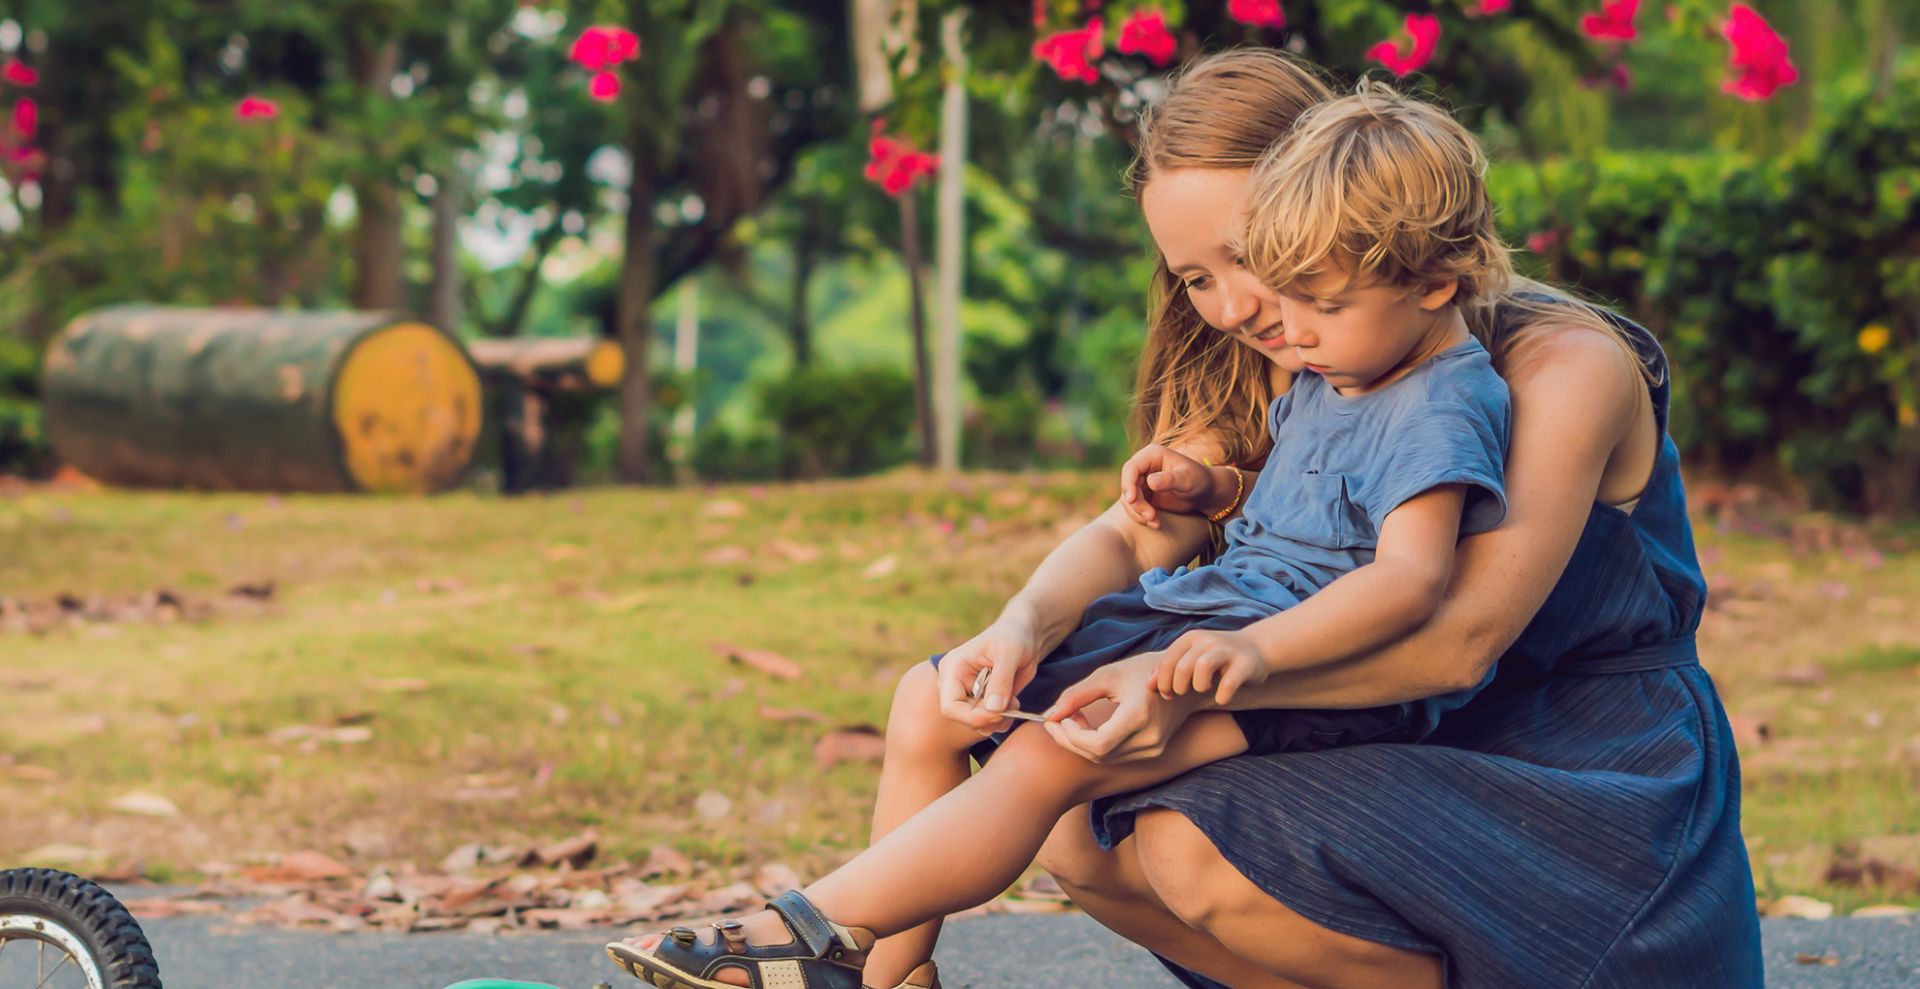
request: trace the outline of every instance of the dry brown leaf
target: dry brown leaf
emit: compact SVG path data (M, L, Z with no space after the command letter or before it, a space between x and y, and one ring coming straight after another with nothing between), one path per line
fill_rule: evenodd
M690 875L694 870L694 863L687 857L670 846L656 845L650 849L647 858L638 869L638 875L645 877L660 875Z
M805 884L797 872L784 863L775 862L764 865L755 872L751 883L766 897L772 898L790 890L801 889Z
M731 813L733 804L730 798L716 790L706 790L697 796L694 803L694 810L699 817L709 820L723 818Z
M740 502L729 499L715 499L707 502L702 509L702 514L709 518L736 518L743 517L746 513L746 507Z
M896 555L889 554L874 560L868 567L863 570L862 575L866 580L877 580L890 575L898 569L900 561Z
M183 916L196 916L225 913L225 905L217 901L171 897L151 897L124 900L123 905L139 920L162 919Z
M170 817L179 815L178 807L166 797L147 791L132 791L110 802L110 808L121 813L140 816L163 817Z
M1912 915L1916 912L1914 908L1896 904L1880 904L1859 908L1852 912L1849 916L1868 919L1904 917Z
M701 559L704 564L711 566L725 566L743 564L751 561L752 555L746 548L738 546L728 545L714 548L703 554Z
M776 539L766 543L766 550L795 564L806 564L818 561L822 552L817 546L780 539Z
M713 643L714 650L730 661L742 663L778 679L790 680L799 679L803 674L801 667L783 655L769 650L742 648L723 642Z
M1829 903L1800 895L1786 895L1771 902L1763 912L1764 916L1774 918L1786 917L1813 920L1830 919L1834 913L1834 907Z
M814 753L816 764L823 770L843 762L880 762L884 754L885 738L879 730L870 726L859 725L829 731L816 742Z
M1835 966L1839 964L1839 959L1835 956L1824 954L1817 954L1805 952L1798 952L1795 956L1795 964L1810 965Z
M774 722L802 721L811 722L824 722L827 716L818 712L801 708L784 708L769 706L761 706L757 712L762 719Z
M555 866L564 862L577 869L585 866L594 856L597 850L597 833L590 829L582 833L555 843L528 851L519 862L522 867L535 866Z
M1773 682L1794 687L1811 687L1823 684L1827 678L1827 672L1823 667L1813 664L1801 664L1778 671L1772 676Z
M286 855L276 865L256 866L242 870L241 875L248 880L259 883L296 883L343 878L353 874L346 866L318 851L304 850Z

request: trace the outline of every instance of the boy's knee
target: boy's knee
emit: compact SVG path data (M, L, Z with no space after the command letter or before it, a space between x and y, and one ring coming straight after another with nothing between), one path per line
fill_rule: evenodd
M899 747L936 750L942 753L961 752L981 738L965 726L946 718L940 711L937 670L931 663L917 663L902 675L896 687L887 726L886 737L889 748Z

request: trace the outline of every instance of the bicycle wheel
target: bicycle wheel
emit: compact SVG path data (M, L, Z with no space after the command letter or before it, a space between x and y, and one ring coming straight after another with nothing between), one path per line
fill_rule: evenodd
M0 989L161 989L158 967L144 933L126 908L102 887L79 876L53 869L27 868L0 871Z

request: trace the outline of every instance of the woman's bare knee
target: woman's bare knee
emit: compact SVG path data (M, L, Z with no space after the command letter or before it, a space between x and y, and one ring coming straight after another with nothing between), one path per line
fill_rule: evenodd
M1069 810L1056 824L1036 857L1036 863L1051 875L1072 895L1074 891L1099 892L1112 885L1116 871L1112 853L1102 849L1092 834L1088 808L1083 805Z

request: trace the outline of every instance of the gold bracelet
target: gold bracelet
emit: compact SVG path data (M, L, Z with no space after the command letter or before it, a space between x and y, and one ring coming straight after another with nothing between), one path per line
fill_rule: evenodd
M1244 473L1235 465L1223 465L1234 471L1236 479L1236 491L1228 505L1218 512L1208 517L1208 521L1212 523L1219 523L1231 516L1239 506L1245 488ZM1203 464L1211 469L1214 465L1208 460L1203 458Z

